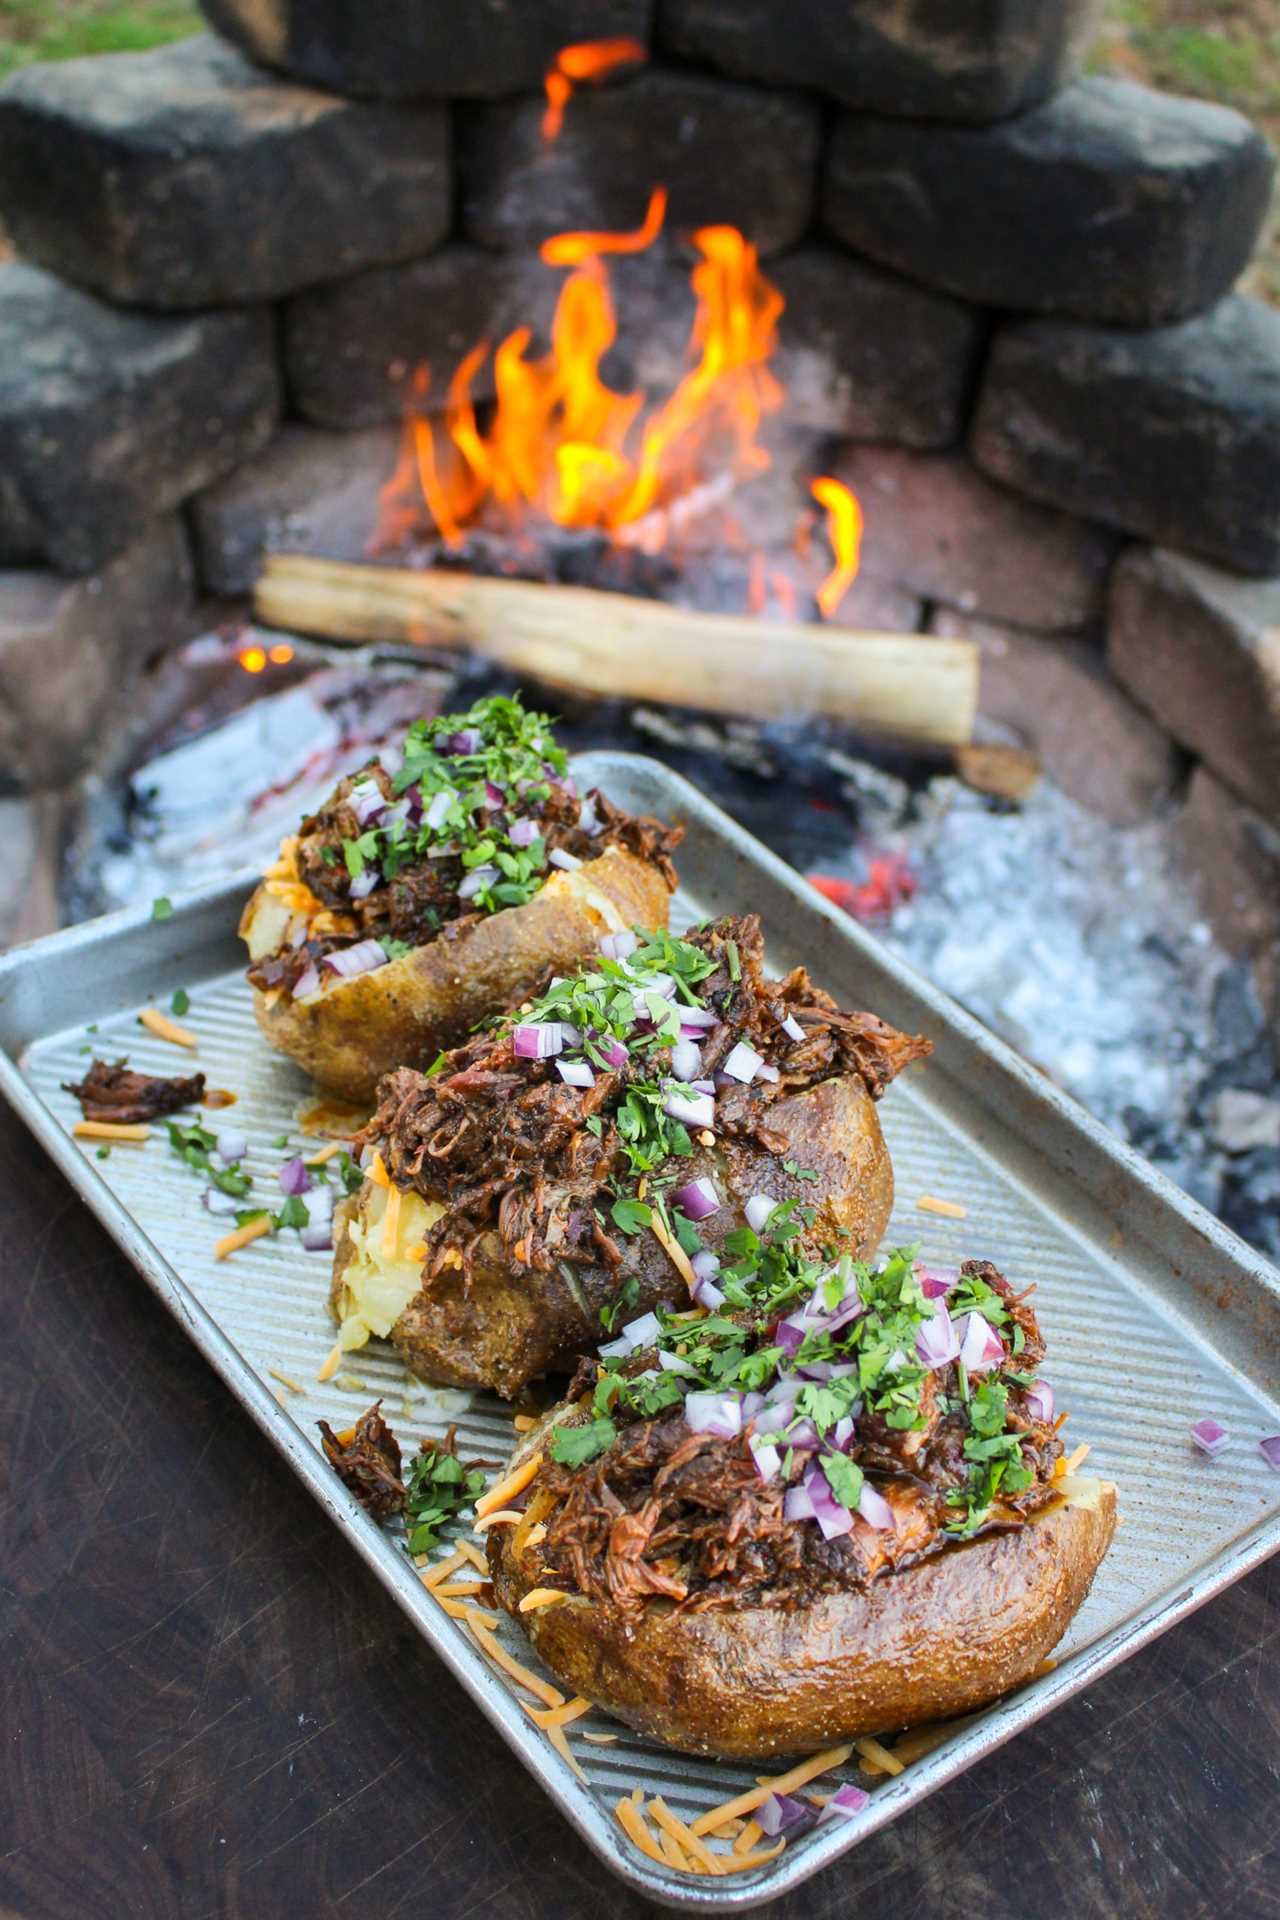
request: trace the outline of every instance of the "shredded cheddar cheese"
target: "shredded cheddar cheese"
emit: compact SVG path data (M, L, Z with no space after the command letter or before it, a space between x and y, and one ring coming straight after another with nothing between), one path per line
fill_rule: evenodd
M967 1218L968 1212L967 1206L941 1199L931 1195L923 1195L916 1201L917 1210L949 1218L962 1219Z
M764 1831L757 1819L751 1818L742 1825L733 1846L733 1852L740 1855L747 1853L764 1837Z
M526 1516L518 1509L502 1509L478 1518L472 1530L477 1534L482 1534L492 1527L518 1525Z
M483 1518L523 1491L535 1477L543 1462L543 1453L539 1451L497 1483L476 1502L476 1513L479 1518Z
M642 1853L659 1865L671 1865L670 1861L654 1839L640 1810L633 1800L623 1798L616 1803L614 1813L623 1830Z
M180 1026L157 1009L147 1007L139 1013L137 1021L159 1038L189 1050L196 1050L198 1045L197 1037L187 1029Z
M317 1382L327 1382L337 1371L341 1363L343 1349L340 1343L336 1343L316 1374Z
M584 1785L589 1785L587 1776L573 1754L562 1726L557 1725L548 1729L547 1734L548 1740Z
M374 1184L380 1187L389 1188L391 1184L380 1150L375 1152L369 1165L365 1171L366 1177Z
M543 1680L508 1654L491 1632L472 1615L467 1620L467 1626L481 1647L503 1671L550 1707L564 1705L565 1699L563 1693Z
M649 1801L648 1812L657 1824L671 1835L683 1850L692 1854L708 1874L721 1875L726 1871L724 1863L692 1829L671 1812L660 1795L656 1795Z
M537 1425L537 1419L533 1416L516 1414L513 1418L513 1426L516 1432L527 1432Z
M267 1368L269 1375L278 1381L294 1394L301 1395L305 1394L305 1389L293 1379L275 1367Z
M445 1580L464 1563L467 1557L459 1546L442 1561L436 1563L425 1571L421 1576L424 1587L433 1588Z
M559 1708L536 1709L525 1702L521 1703L531 1719L543 1729L567 1725L592 1709L593 1703L584 1696L579 1695Z
M304 1162L310 1170L325 1163L343 1150L340 1141L331 1141L321 1148L313 1155Z
M772 1794L788 1794L821 1774L844 1764L852 1756L852 1743L820 1751L782 1775L762 1780L756 1788L748 1790L731 1801L698 1817L692 1824L693 1832L703 1836L727 1820L740 1815L751 1815Z
M866 1737L854 1741L855 1748L862 1760L868 1763L870 1769L893 1776L904 1772L904 1762L874 1738Z
M238 1228L217 1241L214 1248L215 1259L221 1261L234 1252L273 1231L274 1222L269 1213Z
M402 1198L401 1189L393 1183L388 1190L381 1235L381 1250L384 1257L394 1258L398 1249L400 1217Z
M518 1609L522 1614L567 1601L571 1597L562 1590L544 1587L537 1587L528 1591L520 1600Z
M655 1212L651 1217L650 1226L655 1237L692 1292L697 1284L697 1278L694 1273L688 1257L677 1241L669 1235Z
M72 1132L75 1137L119 1142L132 1145L143 1145L150 1137L150 1127L142 1123L120 1123L80 1120L73 1125Z

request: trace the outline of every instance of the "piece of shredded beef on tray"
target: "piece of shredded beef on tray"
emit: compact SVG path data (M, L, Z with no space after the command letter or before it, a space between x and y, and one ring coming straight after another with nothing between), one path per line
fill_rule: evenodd
M113 1064L94 1058L82 1083L63 1083L64 1089L79 1100L84 1119L95 1122L140 1123L199 1103L204 1095L205 1076L202 1072L188 1078L169 1078L148 1075L129 1068L125 1059Z
M326 1421L318 1421L325 1456L336 1473L366 1511L383 1520L404 1510L406 1491L401 1475L401 1450L395 1435L380 1414L381 1400L365 1411L352 1429L336 1435Z

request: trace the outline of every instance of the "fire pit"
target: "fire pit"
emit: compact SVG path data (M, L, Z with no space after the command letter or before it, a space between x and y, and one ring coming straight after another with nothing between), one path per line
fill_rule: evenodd
M475 9L324 14L286 0L208 0L214 33L150 54L29 69L0 88L0 206L19 257L0 269L0 719L15 836L30 875L7 935L206 875L256 849L347 752L467 671L549 683L580 741L633 743L672 759L1260 1245L1280 1245L1274 1170L1280 915L1280 315L1231 291L1263 218L1273 162L1239 115L1079 73L1089 5L974 7L961 24L871 5L837 33L817 0L779 18L762 0L638 0ZM716 616L701 637L678 609Z

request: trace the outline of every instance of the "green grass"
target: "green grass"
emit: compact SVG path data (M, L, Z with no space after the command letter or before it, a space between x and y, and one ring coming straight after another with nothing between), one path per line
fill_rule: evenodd
M115 0L0 0L0 77L34 61L59 60L90 54L142 50L198 32L203 24L196 8L182 0L132 0L132 4L120 4Z

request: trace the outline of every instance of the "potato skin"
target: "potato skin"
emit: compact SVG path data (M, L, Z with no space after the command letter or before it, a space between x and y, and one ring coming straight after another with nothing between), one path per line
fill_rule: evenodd
M557 872L530 902L470 923L453 935L447 926L437 939L372 972L337 984L303 1005L284 994L269 1007L264 993L254 987L254 1014L268 1043L300 1064L326 1091L355 1104L372 1103L380 1077L399 1066L426 1066L441 1048L460 1043L477 1021L518 1001L550 969L571 970L597 948L602 933L621 926L667 927L669 892L660 872L624 849L611 848L573 873ZM240 927L243 938L261 902L261 886L245 908Z
M614 1298L622 1279L636 1277L640 1295L626 1317L636 1317L656 1306L687 1301L687 1285L653 1235L644 1231L626 1242L626 1256L619 1275L602 1265L572 1268L572 1284L556 1269L546 1274L512 1266L495 1233L482 1246L469 1293L459 1274L445 1270L420 1291L393 1326L390 1337L414 1373L434 1383L488 1388L513 1398L530 1379L571 1366L578 1355L593 1350L601 1338L600 1309ZM852 1235L851 1250L863 1257L880 1244L894 1200L892 1171L875 1106L859 1076L822 1081L769 1107L769 1125L788 1137L783 1156L776 1158L759 1148L725 1140L681 1163L684 1178L712 1175L726 1204L700 1228L711 1249L741 1221L742 1203L759 1190L779 1201L794 1198L818 1208L817 1228L828 1241L838 1228ZM331 1302L336 1316L350 1247L345 1230L346 1213L335 1214L336 1247ZM819 1174L817 1182L804 1182L783 1170L782 1157Z
M499 1603L519 1620L546 1666L567 1691L584 1695L627 1725L684 1752L738 1759L769 1758L819 1749L863 1735L883 1733L972 1710L1028 1679L1061 1637L1085 1597L1115 1529L1115 1489L1104 1484L1097 1508L1061 1507L1035 1525L944 1549L916 1565L875 1580L866 1592L823 1596L792 1612L760 1607L679 1615L667 1600L650 1600L631 1638L615 1609L577 1596L521 1616L518 1600L537 1583L536 1548L515 1562L510 1528L490 1540L490 1562Z

